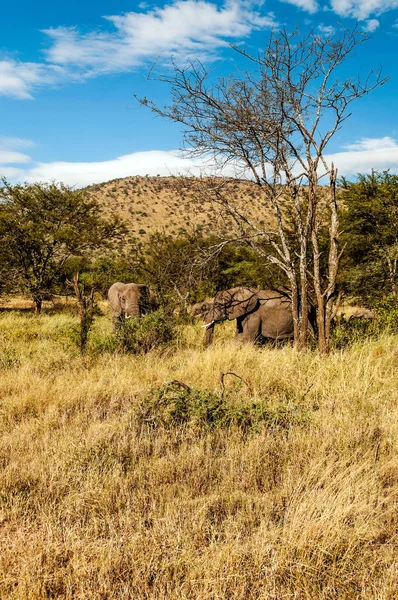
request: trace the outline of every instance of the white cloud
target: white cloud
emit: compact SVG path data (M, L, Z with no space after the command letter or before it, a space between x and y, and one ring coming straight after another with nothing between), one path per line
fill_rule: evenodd
M75 28L57 27L44 31L52 39L52 46L47 50L46 55L48 61L55 64L72 66L85 70L89 74L111 73L130 70L148 61L154 61L160 57L169 59L172 54L177 58L185 60L190 57L205 59L213 57L216 50L228 44L227 40L245 38L255 29L270 27L276 25L273 15L262 16L255 10L253 4L243 0L226 0L223 6L204 0L177 0L173 3L162 8L155 7L147 12L131 12L121 15L104 17L113 27L113 31L100 31L81 33Z
M0 94L20 99L31 99L33 93L38 87L80 81L97 75L130 71L143 64L161 59L169 60L172 54L177 59L197 58L203 60L214 59L218 50L233 40L240 40L249 36L252 30L277 26L273 13L263 16L255 8L263 3L258 0L226 0L221 7L212 0L177 0L161 8L150 8L143 2L140 7L148 12L129 12L122 15L104 16L112 30L80 32L74 27L57 27L44 30L51 45L45 52L47 63L22 62L8 57L0 60ZM314 0L302 0L310 3Z
M319 6L316 0L280 0L282 1L296 6L312 14L318 11L319 7Z
M31 141L26 139L15 137L0 137L0 176L15 180L18 180L24 177L25 173L24 169L13 165L26 165L33 162L32 161L31 157L23 153L15 151L18 149L31 147L35 144Z
M208 159L186 159L180 150L160 151L155 150L143 152L136 152L105 161L91 162L73 162L59 161L47 163L37 163L30 168L0 167L0 173L15 181L61 181L72 186L81 187L92 184L130 176L148 174L154 176L158 174L165 176L184 173L197 175L210 172L220 174L218 167ZM326 159L329 165L332 161L339 170L339 175L351 176L359 172L364 173L369 172L373 169L380 170L390 169L398 174L398 142L392 138L387 136L382 138L365 138L346 146L343 151L328 155ZM231 165L222 173L229 176L242 175L242 171L238 171L237 165Z
M38 72L37 65L30 63L24 63L9 59L0 61L0 95L12 96L21 99L28 99L32 98L30 91L33 85L38 83L40 79Z
M398 0L330 0L330 7L326 4L322 6L322 11L332 11L340 16L347 17L352 17L361 21L368 19L372 14L377 16L394 9L398 7ZM310 13L316 13L320 8L320 3L316 0L280 0L296 6ZM372 32L380 25L376 19L370 19L364 27L365 31Z
M359 20L365 20L371 15L380 15L388 11L398 7L398 0L331 0L331 6L334 12L341 16L348 17L353 17Z
M344 146L345 149L351 151L374 151L392 149L396 148L397 144L395 140L388 136L381 138L363 138L353 144L349 144Z
M18 181L23 181L24 179L25 173L23 169L21 169L14 167L4 166L0 164L0 177L5 177L7 180L15 182Z
M0 150L0 164L14 164L27 163L31 162L30 156L17 152L6 150Z
M382 171L388 169L398 174L398 142L390 137L384 137L382 138L365 138L347 146L347 151L328 155L327 159L330 164L333 161L335 165L339 170L339 174L349 176L358 173L367 173L374 169Z
M35 146L35 143L31 140L23 138L2 136L0 139L0 149L16 149L27 148Z
M13 97L20 99L32 99L32 90L40 86L55 84L65 79L66 75L65 71L62 67L55 65L51 65L29 62L22 62L12 59L7 58L0 61L0 95Z
M40 163L25 172L24 179L31 181L61 181L70 185L80 187L113 179L131 176L148 174L154 176L158 174L165 176L182 173L190 173L199 175L204 168L216 170L214 166L204 159L200 160L184 159L182 152L178 150L164 151L154 151L137 152L101 162L62 162Z
M318 29L319 31L327 36L332 35L336 32L335 27L330 25L326 26L322 24L321 23L318 27Z
M364 25L363 28L364 31L369 33L373 33L379 26L380 24L379 20L375 19L368 19L370 20L366 20Z

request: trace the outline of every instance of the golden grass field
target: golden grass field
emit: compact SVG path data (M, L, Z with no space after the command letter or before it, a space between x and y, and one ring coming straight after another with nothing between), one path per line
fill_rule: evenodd
M250 346L236 347L231 340L231 326L219 327L215 345L207 351L201 347L203 333L198 324L181 328L175 347L141 356L117 354L108 349L112 334L109 315L97 317L86 357L79 356L75 339L78 318L69 313L33 315L16 311L0 312L0 599L158 600L279 599L395 600L398 596L398 378L398 337L384 335L321 359L315 352L297 353L292 347L256 349ZM269 421L245 429L233 424L200 429L195 421L156 427L139 419L139 409L149 390L173 379L220 395L220 373L230 371L242 376L248 385L232 376L225 378L229 403L238 407L260 402L277 414L302 415L283 424Z

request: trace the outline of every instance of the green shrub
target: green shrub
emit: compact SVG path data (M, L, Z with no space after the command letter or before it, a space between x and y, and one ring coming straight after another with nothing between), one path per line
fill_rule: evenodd
M293 426L308 423L309 417L301 407L292 405L271 408L262 400L255 401L251 399L239 400L231 395L225 395L188 386L178 381L173 381L160 388L155 388L146 395L138 407L138 418L141 426L145 424L154 430L160 427L169 428L186 425L204 429L219 427L236 427L244 431L257 430L264 425L274 429L289 429Z
M112 334L99 334L95 331L90 337L88 343L88 348L91 356L99 356L105 353L113 353L117 348L117 341Z
M398 298L393 295L389 295L380 300L375 307L375 311L379 319L380 324L381 328L385 329L392 333L398 333Z
M338 349L342 349L355 343L361 341L374 337L380 334L382 329L380 322L369 319L347 319L343 314L334 319L332 336L333 342L333 346Z
M376 337L382 333L398 333L398 297L390 295L381 299L373 306L373 310L378 319L355 319L351 318L347 319L342 315L335 318L333 326L333 343L336 348L344 348L356 342Z
M175 320L167 315L161 308L140 318L133 318L126 320L118 326L115 334L117 347L121 350L138 354L144 354L155 348L163 348L169 345L174 339L176 335L176 331Z

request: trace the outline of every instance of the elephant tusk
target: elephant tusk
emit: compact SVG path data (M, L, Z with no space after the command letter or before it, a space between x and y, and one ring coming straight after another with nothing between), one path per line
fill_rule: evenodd
M202 325L201 328L205 328L207 329L211 327L215 322L214 320L210 322L210 323Z

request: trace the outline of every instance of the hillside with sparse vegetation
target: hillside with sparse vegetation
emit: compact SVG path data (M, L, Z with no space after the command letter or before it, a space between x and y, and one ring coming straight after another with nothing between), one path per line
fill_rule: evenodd
M103 205L106 214L120 216L128 225L131 234L139 239L144 239L149 234L156 232L163 232L174 236L186 233L198 233L208 236L223 227L213 203L205 198L198 198L195 186L189 184L194 182L196 178L187 178L185 182L177 177L151 177L133 176L90 186L87 190ZM263 193L253 181L232 180L222 180L224 191L236 204L245 213L250 205L250 214L262 225L272 218L271 207L265 202Z

